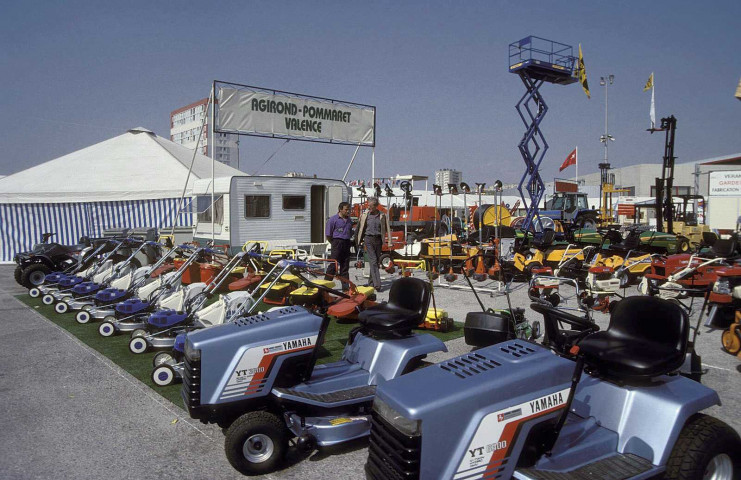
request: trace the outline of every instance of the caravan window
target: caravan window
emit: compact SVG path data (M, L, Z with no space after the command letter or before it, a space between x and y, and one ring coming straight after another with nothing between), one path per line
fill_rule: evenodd
M283 206L283 210L305 210L306 206L306 195L283 195L282 198Z
M212 199L210 195L205 195L203 196L197 196L196 199L197 219L198 223L212 223L212 214L211 203ZM223 195L214 196L214 204L215 218L213 223L218 224L223 224Z
M266 218L270 217L270 195L245 195L245 218Z

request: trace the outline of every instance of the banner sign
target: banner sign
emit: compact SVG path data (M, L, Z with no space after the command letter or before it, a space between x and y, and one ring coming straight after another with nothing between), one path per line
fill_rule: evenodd
M714 172L710 172L709 179L709 196L741 196L741 171L716 171Z
M628 204L618 204L617 207L617 211L618 215L629 216L631 217L635 215L635 211L636 209L634 205Z
M284 138L365 146L375 146L375 107L332 100L232 84L216 83L216 119L214 123L214 131L220 133L231 133Z

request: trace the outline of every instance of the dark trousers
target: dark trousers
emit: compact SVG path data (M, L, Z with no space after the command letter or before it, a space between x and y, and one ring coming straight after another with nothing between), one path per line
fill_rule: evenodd
M365 250L368 257L371 283L375 289L381 288L380 270L379 270L382 252L382 237L379 235L366 235L364 238Z
M349 287L348 281L349 271L350 253L351 241L348 239L333 238L331 242L331 257L329 258L336 260L339 268L339 278L340 276L343 290L347 290ZM327 275L336 275L335 264L331 263L327 269Z

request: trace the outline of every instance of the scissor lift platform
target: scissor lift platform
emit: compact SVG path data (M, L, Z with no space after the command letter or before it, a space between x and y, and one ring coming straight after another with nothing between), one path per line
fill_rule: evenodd
M549 40L533 36L529 36L509 45L509 71L514 74L525 70L533 80L541 80L545 82L566 85L578 81L574 67L576 59L573 55L573 47Z

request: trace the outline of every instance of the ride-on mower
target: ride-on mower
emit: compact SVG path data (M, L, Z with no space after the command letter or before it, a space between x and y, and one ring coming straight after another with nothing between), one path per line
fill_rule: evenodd
M377 385L412 371L428 353L447 350L444 344L432 335L411 332L422 321L430 300L429 283L415 278L402 277L393 283L389 293L389 302L372 307L359 314L360 326L352 331L340 361L323 365L315 365L330 318L309 312L302 307L292 306L240 319L234 322L190 333L186 337L184 349L183 398L191 417L226 428L225 448L227 457L234 468L245 474L263 474L277 469L286 454L289 439L296 438L296 445L306 451L367 436L370 428L370 411Z
M365 469L367 478L376 480L396 478L433 479L515 479L526 480L607 479L611 480L652 478L663 474L665 479L738 479L741 462L741 442L737 433L725 423L699 412L720 402L717 393L699 383L673 373L684 363L690 321L682 308L671 302L653 297L631 297L621 301L613 311L607 331L592 333L589 329L570 336L574 344L566 355L523 340L509 340L378 385L374 403L369 453ZM559 331L559 321L569 321L572 315L538 303L532 307L543 313L547 331Z

